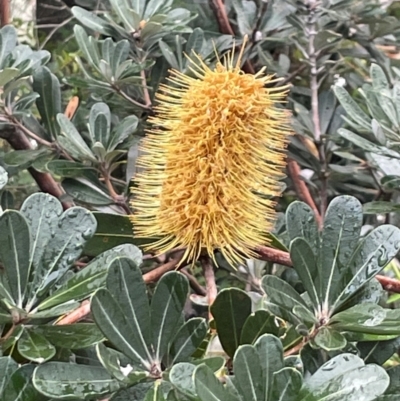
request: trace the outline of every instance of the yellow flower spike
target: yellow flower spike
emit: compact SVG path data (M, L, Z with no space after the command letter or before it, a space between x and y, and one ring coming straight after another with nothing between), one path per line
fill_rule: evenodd
M136 237L159 237L148 249L161 253L180 247L186 248L183 259L195 262L203 251L214 259L214 250L218 248L230 263L234 264L255 256L254 249L258 246L268 244L268 232L272 229L275 217L274 202L269 198L280 195L279 179L285 166L285 153L288 137L291 133L289 125L290 113L277 107L277 103L283 101L288 91L288 87L265 88L277 80L261 71L254 75L244 73L240 68L244 47L243 43L237 62L233 64L234 50L225 58L224 63L218 62L215 68L211 70L196 54L197 66L192 59L194 78L175 70L171 70L170 85L163 85L157 96L158 104L155 108L155 116L148 119L153 126L142 143L138 165L143 170L135 176L136 185L132 207L134 211L131 217Z

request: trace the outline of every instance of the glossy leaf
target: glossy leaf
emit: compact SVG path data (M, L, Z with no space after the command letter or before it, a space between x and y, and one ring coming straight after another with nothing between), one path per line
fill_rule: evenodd
M11 357L7 356L8 357L0 357L0 395L1 395L5 386L12 374L14 372L18 369L18 365Z
M118 382L110 376L104 368L95 366L72 364L57 362L50 362L35 369L33 380L34 385L36 389L46 396L61 399L87 399L104 395L117 391L120 386Z
M31 245L29 228L26 220L20 212L10 210L3 213L0 218L0 258L4 266L10 291L16 305L20 308L22 308L29 275L29 270L30 262L29 258Z
M206 336L208 330L208 326L204 318L192 318L185 323L179 330L175 336L170 347L169 353L172 359L171 364L187 361L193 354L203 341Z
M335 307L339 306L344 302L362 286L370 280L384 268L398 252L400 245L400 229L390 225L381 225L366 236L358 246L348 263L350 268L346 275L346 285L339 294L335 302Z
M61 203L54 197L43 193L36 193L26 199L21 208L21 214L24 216L30 227L30 234L32 247L30 253L30 281L28 285L28 291L27 298L29 310L29 301L32 294L40 283L40 279L41 275L36 273L43 267L40 264L44 252L48 243L51 239L57 227L58 220L63 211Z
M334 329L327 327L321 327L318 332L314 339L315 345L327 351L334 351L343 349L347 344L346 338L339 332Z
M329 399L331 401L342 401L347 398L350 399L354 398L358 401L372 401L378 396L384 393L389 384L389 378L384 369L376 365L364 365L363 361L357 356L350 354L342 354L335 357L323 365L307 382L300 395L299 400L304 401L316 401Z
M319 267L316 285L324 309L328 309L336 300L342 290L341 285L342 277L346 272L348 261L357 245L360 233L362 222L362 208L361 204L356 198L349 196L341 196L333 199L327 210L321 240L321 245L319 259Z
M39 333L43 336L52 344L60 348L75 349L82 349L96 344L104 339L103 335L95 325L91 323L76 323L78 324L62 325L41 325L33 331Z
M91 261L85 268L81 270L64 283L38 306L38 310L43 310L68 301L72 299L78 301L83 299L105 284L109 266L112 260L118 257L129 257L139 266L142 262L142 253L138 248L130 244L125 244L113 248L101 254Z
M221 290L211 307L211 312L215 320L219 339L224 350L231 358L239 346L242 329L248 317L251 313L251 299L245 292L234 288Z
M291 243L290 250L290 254L294 269L295 269L302 283L310 298L315 310L317 310L321 300L320 295L315 285L318 269L317 263L314 252L308 242L302 238L296 238Z
M143 246L151 240L148 240L135 238L132 234L132 224L128 216L105 213L95 212L92 214L95 216L97 223L97 229L92 239L89 240L85 247L85 253L92 256L96 256L105 251L122 244L133 244L137 246Z
M73 264L76 259L82 254L83 247L87 240L91 238L95 231L96 227L96 222L93 216L88 210L78 207L73 207L64 212L61 216L58 222L57 227L51 236L51 240L47 243L40 262L41 269L35 272L39 277L39 281L40 285L35 290L35 298L38 299L44 295L52 285L54 285L66 272Z
M35 331L24 328L21 336L18 342L18 352L24 357L31 361L38 363L42 363L49 360L56 354L56 350L54 346L43 336Z
M319 247L319 234L317 224L315 220L315 215L311 208L303 202L295 201L289 205L285 215L286 219L287 232L291 241L297 238L304 238L315 252Z
M33 90L41 96L37 98L36 103L37 107L42 118L43 123L47 130L49 139L56 139L59 132L59 127L56 120L57 113L61 113L61 97L60 84L55 75L51 73L47 67L40 67L33 75Z
M301 319L311 323L315 322L316 319L313 314L308 308L305 302L295 290L288 283L277 277L268 275L263 277L262 282L262 287L267 296L269 301L290 313L292 313ZM285 319L285 316L281 317Z
M170 344L182 323L182 314L189 290L189 286L186 277L179 273L175 272L170 272L162 276L158 283L151 302L151 327L155 357L160 362L168 350Z
M271 315L268 311L264 310L259 310L247 317L241 332L240 344L254 344L257 340L260 337L264 334L272 334L278 336L280 330L280 326L278 321L275 316Z
M298 396L302 385L302 376L300 372L293 368L286 367L273 374L273 386L271 396L273 400L296 401L298 400Z

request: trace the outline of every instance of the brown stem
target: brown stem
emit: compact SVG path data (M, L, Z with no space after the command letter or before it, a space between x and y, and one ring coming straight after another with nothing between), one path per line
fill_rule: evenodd
M174 269L183 256L183 252L178 252L172 260L143 275L143 279L146 284L157 281L162 275ZM84 300L79 307L69 314L59 320L56 324L61 325L73 324L87 316L90 312L90 303L88 300Z
M210 311L210 308L215 300L217 296L217 288L215 279L214 268L211 258L207 255L205 255L200 258L200 262L202 266L205 279L206 283L206 289L208 301L209 309L209 320L214 319Z
M2 27L10 23L10 0L0 0L0 26Z
M216 17L219 27L220 32L226 34L230 35L235 36L235 33L230 24L223 0L210 0L210 5ZM254 74L255 72L254 68L250 62L247 59L243 66L243 71L249 74Z
M146 76L146 72L143 70L141 71L142 85L144 93L144 98L146 107L149 108L153 105L152 104L148 88L147 83Z
M42 191L50 194L60 199L66 194L61 187L54 179L51 175L47 173L43 173L38 171L31 166L28 170L34 179L41 190ZM27 150L32 149L32 146L28 139L21 131L17 129L11 130L4 130L0 131L0 137L6 140L11 145L13 149L18 150ZM67 209L73 206L72 202L62 202L64 209Z
M308 41L308 52L310 68L310 80L311 98L312 118L314 130L314 139L318 149L321 168L320 175L321 186L320 195L320 212L321 218L323 221L327 206L327 166L325 150L325 142L322 137L320 122L319 111L318 89L319 87L318 82L317 51L315 47L315 40L317 33L317 24L319 0L311 0L309 4L308 27L307 31Z
M297 162L291 159L288 159L287 167L289 174L294 186L297 196L303 201L309 205L315 214L315 218L320 229L322 228L322 219L317 207L306 184L301 178L301 171L300 167Z
M132 98L121 89L118 87L114 85L112 85L112 87L116 92L117 93L126 100L137 107L141 108L142 109L148 110L151 108L147 105L145 105L137 101Z
M194 291L197 294L202 296L206 296L207 294L207 292L205 288L198 282L196 278L185 269L182 269L181 272L183 274L188 278L190 286Z

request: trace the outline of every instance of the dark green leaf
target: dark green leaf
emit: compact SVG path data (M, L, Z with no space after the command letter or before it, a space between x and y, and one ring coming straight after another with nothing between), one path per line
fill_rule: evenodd
M361 204L356 198L349 196L341 196L333 199L327 210L321 241L321 245L319 259L319 270L317 278L316 286L323 304L323 308L328 309L334 304L342 289L342 284L341 279L348 270L348 261L357 245L362 224L362 208Z
M319 347L327 351L333 351L342 349L346 346L347 342L345 337L336 330L329 327L322 327L318 332L314 339L315 344Z
M286 367L281 370L273 374L273 386L271 395L273 400L296 401L298 400L298 396L302 385L302 377L301 373L297 370L293 368Z
M33 330L47 338L49 342L58 347L72 349L82 349L96 344L103 340L104 338L102 334L97 327L97 326L91 323L77 323L79 324L61 325L43 325Z
M56 353L56 349L45 337L38 333L34 331L24 328L21 336L18 342L18 352L24 357L31 361L38 363L42 363L51 359Z
M189 290L189 286L186 277L179 273L175 272L170 272L162 276L158 283L151 302L151 326L154 350L155 354L155 360L160 362L168 350L171 342L182 323L182 314L183 310Z
M242 329L247 319L251 313L251 299L244 291L233 288L221 290L211 307L211 312L215 320L219 339L224 350L232 358L238 346L239 348Z
M26 220L23 215L16 211L8 210L0 218L0 258L4 266L5 271L7 275L8 284L15 303L20 308L22 308L28 280L30 262L29 258L31 245L29 228Z
M171 364L175 364L181 362L187 361L193 354L200 345L206 336L208 330L208 326L204 318L192 318L185 323L179 330L174 338L169 351L171 356Z
M8 357L0 357L0 395L1 395L5 386L12 374L14 372L18 369L18 365L11 357L7 356Z
M97 221L97 229L95 234L92 239L87 242L85 249L85 253L92 256L96 256L105 251L121 244L133 244L137 246L142 246L151 241L149 240L135 238L133 234L133 227L128 215L127 216L105 213L95 212L93 214Z
M59 132L59 128L56 119L57 114L61 112L61 95L59 82L55 75L53 75L47 67L40 67L33 75L33 90L41 96L35 101L43 122L49 135L48 139L56 139Z
M248 317L243 326L241 334L240 344L254 344L261 335L269 333L278 336L280 331L280 327L278 322L275 316L271 315L268 311L264 310L259 310L249 316Z
M40 366L34 371L33 381L35 388L48 397L53 397L59 399L87 399L104 395L117 391L120 387L119 383L108 374L106 370L102 367L72 364L56 362L51 362Z

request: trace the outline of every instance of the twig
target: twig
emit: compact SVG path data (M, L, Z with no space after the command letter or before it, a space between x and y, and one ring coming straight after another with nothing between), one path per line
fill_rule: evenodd
M182 269L181 272L183 274L188 278L190 286L194 290L196 294L203 296L207 295L207 292L205 288L201 285L199 283L196 278L185 269Z
M322 219L317 207L305 182L300 178L301 174L301 169L297 162L291 159L288 159L287 167L289 172L290 177L293 183L296 193L300 199L309 205L315 214L315 218L320 229L322 228Z
M2 27L10 23L10 0L0 0L0 26Z
M214 319L210 311L210 308L217 296L217 288L215 279L214 268L211 258L207 255L205 255L200 257L200 262L202 266L205 279L206 283L206 289L209 308L209 320Z
M170 261L143 275L143 279L146 284L157 281L161 276L169 271L173 270L177 266L183 255L183 251L177 253L174 258ZM78 308L58 321L56 324L61 325L73 324L87 316L90 312L90 303L88 300L84 300Z
M269 261L271 262L280 264L285 266L292 267L293 265L288 252L286 252L272 248L262 246L257 248L257 251L259 255L261 260ZM400 280L395 279L391 278L381 275L377 275L376 278L382 286L384 290L395 293L400 293Z
M28 170L36 182L39 187L42 191L50 194L60 199L66 194L61 187L54 179L51 175L47 173L43 173L38 171L31 166ZM10 144L13 149L18 150L28 150L33 148L27 137L20 131L18 129L8 130L4 129L0 131L0 137L6 140ZM73 203L64 201L62 204L65 210L73 206Z
M151 108L147 105L145 105L133 99L128 95L121 89L117 86L115 85L111 85L111 86L115 91L117 93L126 100L137 107L147 110L148 110Z
M144 70L143 70L139 73L141 74L143 91L144 93L144 98L146 107L150 108L152 106L152 102L150 96L147 84L146 74Z
M221 33L230 35L235 36L235 33L230 24L223 0L210 0L210 5L216 17L219 27ZM254 74L255 72L254 68L250 62L246 60L243 66L243 71L249 74Z
M315 40L317 33L317 24L319 0L310 0L308 3L309 10L308 19L308 28L306 32L308 37L308 54L310 66L310 80L311 98L312 118L314 130L314 139L317 146L321 165L320 178L321 182L320 199L320 211L321 219L323 220L327 206L327 169L325 149L325 142L322 138L319 114L318 87L318 79L317 58L318 54L315 48Z
M73 16L72 16L63 21L52 29L47 36L41 45L40 44L39 50L42 50L50 40L57 31L64 26L69 24L74 18Z

